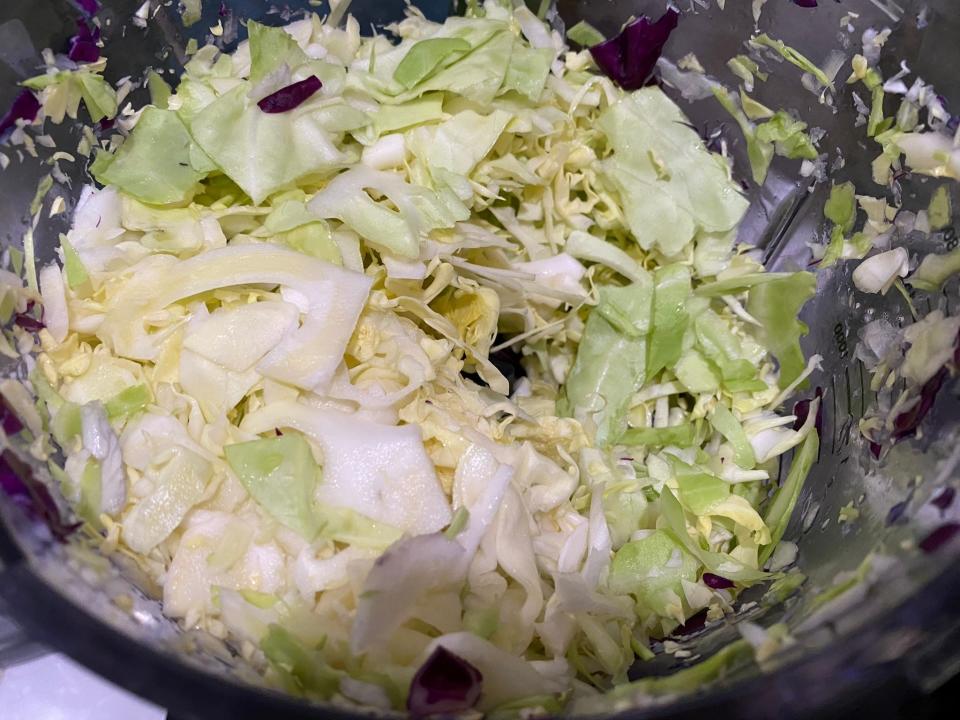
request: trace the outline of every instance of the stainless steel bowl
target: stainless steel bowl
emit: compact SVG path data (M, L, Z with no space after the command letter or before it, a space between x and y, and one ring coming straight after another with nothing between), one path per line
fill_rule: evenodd
M866 296L853 292L850 268L842 264L819 275L818 294L801 316L812 328L804 349L824 355L823 369L811 382L824 389L825 407L820 458L803 492L786 538L797 542L806 583L784 602L765 602L762 589L744 594L738 615L681 641L694 656L707 657L738 636L736 622L746 619L764 625L785 620L797 642L762 666L746 665L698 693L650 705L643 697L621 712L632 717L692 717L709 711L751 718L833 715L851 707L883 716L942 684L960 668L960 572L955 545L930 556L916 551L915 540L924 529L911 522L890 522L892 509L907 519L926 504L936 486L959 482L957 433L960 405L953 380L926 421L923 438L900 443L878 464L858 439L857 421L873 400L865 370L853 352L866 318L885 317L895 324L908 322L908 308L900 295ZM0 493L0 602L30 639L65 652L102 675L186 718L356 717L341 709L317 706L263 688L234 649L208 636L184 630L161 615L155 588L135 570L76 547L57 543ZM835 48L849 57L859 50L860 33L870 26L894 30L884 55L884 74L892 74L902 58L948 101L959 108L960 8L954 0L848 0L842 3L823 0L815 10L779 0L765 4L759 25L819 63ZM807 243L825 234L821 212L830 185L799 177L797 161L776 160L764 187L746 186L753 205L740 231L741 240L761 247L769 269L796 269L810 263ZM189 37L203 41L217 21L217 3L205 3L203 20L186 30L179 21L177 3L150 1L151 21L142 29L128 22L143 0L105 1L102 14L111 81L151 66L178 72ZM845 162L831 165L831 179L850 180L875 195L885 191L870 181L870 161L876 152L857 127L849 89L843 86L849 63L840 71L835 109L800 87L798 72L779 71L757 88L756 97L768 106L789 108L826 133L822 147ZM0 9L0 106L6 106L16 92L15 83L37 70L42 47L62 48L73 31L74 5L64 0L7 0ZM710 1L682 0L683 18L665 53L674 60L694 51L707 70L733 87L726 60L739 52L755 26L750 1L728 0L722 12ZM36 185L50 167L2 148L14 161L0 176L0 225L4 248L21 246ZM631 15L663 12L663 0L572 0L558 2L556 23L585 19L609 34ZM50 260L86 177L83 162L61 164L71 183L58 183L45 202L63 196L68 212L41 221L34 233L39 263ZM737 129L713 99L681 104L695 124L722 123L739 174L746 165L745 147ZM228 1L232 15L278 24L303 10L321 10L305 2L271 3ZM818 597L861 565L870 552L893 558L867 580L824 607ZM404 6L400 0L355 0L351 7L366 28L398 18ZM916 175L900 179L905 209L923 208L938 181ZM642 675L672 673L686 662L664 653L635 670ZM927 238L907 238L910 248L926 252L957 241L950 228ZM955 283L942 296L914 298L924 308L959 309ZM53 132L62 145L76 144L76 128L61 125ZM856 523L838 523L839 509L851 502L860 510ZM447 14L447 2L417 2L434 19ZM135 105L146 100L142 89L129 98ZM852 34L840 22L855 15Z

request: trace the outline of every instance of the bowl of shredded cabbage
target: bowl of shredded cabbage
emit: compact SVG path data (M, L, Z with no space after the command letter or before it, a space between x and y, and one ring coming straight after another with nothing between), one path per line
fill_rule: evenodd
M953 210L960 173L956 81L948 71L959 14L948 2L580 2L350 3L76 2L0 9L5 107L0 129L5 234L0 275L2 458L0 465L0 595L30 635L185 717L433 715L492 718L722 711L749 718L819 709L883 683L908 699L950 678L958 598L957 399L960 258Z

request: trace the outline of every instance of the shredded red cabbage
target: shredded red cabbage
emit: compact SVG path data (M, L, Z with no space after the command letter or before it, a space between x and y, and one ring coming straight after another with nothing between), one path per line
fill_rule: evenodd
M63 542L80 527L81 523L67 523L61 517L59 509L48 489L43 483L35 479L29 466L22 462L9 450L5 450L0 457L0 489L10 497L12 501L30 515L43 521L57 540Z
M422 716L462 712L474 706L480 697L482 686L482 675L478 669L464 659L442 647L438 646L413 677L407 701L407 708L413 716Z
M952 487L948 486L943 488L935 495L931 498L930 503L942 511L946 511L952 504L955 498L956 490Z
M88 25L85 20L77 19L77 33L69 39L68 57L75 62L91 63L97 61L100 56L100 49L96 43L100 38L100 28L95 25Z
M0 120L0 138L4 137L8 131L14 128L16 124L16 120L21 119L31 122L36 118L41 106L35 95L30 90L23 90L17 95L6 114Z
M893 505L888 512L886 519L886 523L888 526L896 524L900 522L904 519L905 513L909 505L910 500L908 499Z
M76 5L89 16L95 15L99 10L101 6L98 0L75 0Z
M797 402L794 406L793 413L796 417L794 425L794 430L799 430L807 420L812 399L805 399ZM815 427L818 433L822 435L822 416L824 403L821 402L818 406L817 413L815 420ZM823 395L823 388L818 386L815 390L815 398L822 399Z
M263 112L272 114L286 112L294 109L304 102L319 90L323 85L317 76L311 76L303 80L289 85L265 97L258 102L258 106Z
M671 8L655 22L643 15L628 25L616 36L590 48L591 55L602 73L626 90L636 90L647 84L650 79L656 64L671 33L677 26L680 14L675 9Z
M45 324L31 315L25 312L26 313L17 313L14 320L14 324L30 332L38 332L45 327Z
M735 587L735 583L728 579L708 572L703 572L702 579L704 584L713 589L726 589Z
M960 116L950 113L948 101L944 96L937 94L936 96L943 108L948 114L948 119L946 125L949 132L954 133L960 128Z
M815 8L819 6L817 0L792 0L794 4L804 8Z
M927 535L919 544L920 549L924 552L929 554L935 552L948 543L960 532L960 523L952 522L940 526Z
M894 442L914 435L920 424L932 408L939 392L948 374L948 370L944 367L925 384L921 390L920 399L911 409L899 414L894 421L894 430L892 436Z
M684 624L677 627L672 634L673 637L679 637L692 634L703 629L706 623L707 615L707 609L705 608L688 618Z
M24 427L18 416L9 406L4 398L0 395L0 420L4 433L8 436L15 435L21 431Z

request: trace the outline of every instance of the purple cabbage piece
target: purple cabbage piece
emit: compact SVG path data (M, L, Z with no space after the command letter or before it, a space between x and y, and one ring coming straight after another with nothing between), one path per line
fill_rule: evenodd
M30 332L38 332L46 326L42 321L37 319L27 312L23 313L17 313L14 320L14 324Z
M76 5L89 16L95 15L100 9L100 2L97 0L75 0Z
M21 461L9 450L5 450L0 457L0 490L10 497L12 501L31 516L42 521L49 529L54 538L63 543L68 537L80 527L81 523L67 523L61 518L60 511L48 488L34 477L30 467Z
M819 6L817 0L792 0L794 4L804 8L815 8Z
M40 103L34 94L28 90L23 90L17 95L6 114L0 120L0 138L4 137L8 131L15 127L17 119L22 119L31 122L35 119L41 107Z
M936 97L939 101L944 111L947 113L948 117L946 124L947 130L951 133L955 133L960 125L960 116L951 113L949 107L949 102L943 95L937 94Z
M894 421L894 430L892 436L894 442L914 435L918 427L932 408L941 389L950 372L948 367L944 366L922 387L919 401L909 410L898 415ZM955 340L956 346L953 355L952 362L955 367L960 367L960 333Z
M636 90L648 84L656 64L671 33L677 26L680 15L675 9L671 8L654 23L648 16L642 16L628 25L616 36L590 48L590 52L600 71L625 90Z
M805 399L797 402L794 406L793 413L796 417L794 425L794 430L799 430L807 420L812 399ZM822 401L818 406L817 413L815 420L815 427L818 433L822 435L822 425L823 405ZM815 390L815 397L822 400L823 396L823 388L818 386Z
M728 579L708 572L704 572L702 576L703 583L714 590L727 589L735 587L735 583Z
M952 504L956 495L956 490L952 487L948 486L943 488L935 495L931 498L930 502L941 511L946 511Z
M692 634L703 629L706 623L708 609L704 608L687 619L685 623L677 627L671 634L674 637L680 637Z
M952 522L940 526L930 533L919 542L919 546L922 551L928 554L935 552L948 543L960 532L960 523Z
M911 409L898 415L894 421L894 430L892 436L894 442L913 436L921 423L932 408L939 392L948 374L948 370L944 367L940 371L924 384L921 390L920 399Z
M886 518L886 524L889 526L899 523L905 519L905 514L910 502L909 499L900 502L891 507Z
M87 63L96 62L100 56L100 49L97 44L100 38L100 28L95 25L89 25L85 20L77 19L77 33L69 39L68 58L79 63Z
M315 76L311 76L303 80L289 85L265 97L258 102L258 106L263 112L273 114L286 112L294 109L304 102L322 88L321 80Z
M221 2L218 11L218 16L221 18L226 18L230 12L230 10L225 2Z
M15 435L21 431L24 426L17 415L7 403L5 398L0 395L0 423L5 434L9 436Z
M464 659L442 647L437 647L413 677L407 701L407 708L413 716L422 716L453 713L465 711L473 707L479 699L482 688L482 675L478 669Z

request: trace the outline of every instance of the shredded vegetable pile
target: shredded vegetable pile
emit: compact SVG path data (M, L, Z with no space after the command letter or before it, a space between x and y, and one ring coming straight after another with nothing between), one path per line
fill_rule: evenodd
M2 271L2 316L27 318L31 301L42 301L41 351L27 383L2 380L3 397L33 434L37 458L62 448L64 464L50 464L64 495L107 550L132 557L162 588L165 614L232 642L272 683L309 698L416 712L560 710L625 682L631 665L696 615L714 621L731 612L739 590L777 578L780 542L818 449L818 398L791 410L791 399L820 362L801 353L799 311L816 290L813 274L766 272L755 251L734 241L747 204L724 156L712 152L661 88L645 84L675 17L642 26L660 42L650 58L626 58L613 40L579 52L531 12L491 3L435 24L413 9L385 35L362 37L357 22L310 17L279 29L248 22L249 39L228 55L209 45L194 52L176 89L152 78L153 104L122 117L130 136L98 155L57 262L26 278ZM56 70L29 81L48 116L75 116L81 99L95 120L116 114L117 101L95 57L78 71ZM801 123L718 93L753 144L752 169L761 182L774 152L798 159L817 157ZM902 372L921 388L953 355L959 320L932 315L909 333ZM827 216L839 227L832 258L851 257L853 188L836 190ZM881 268L878 290L894 282ZM856 281L872 288L868 266Z

